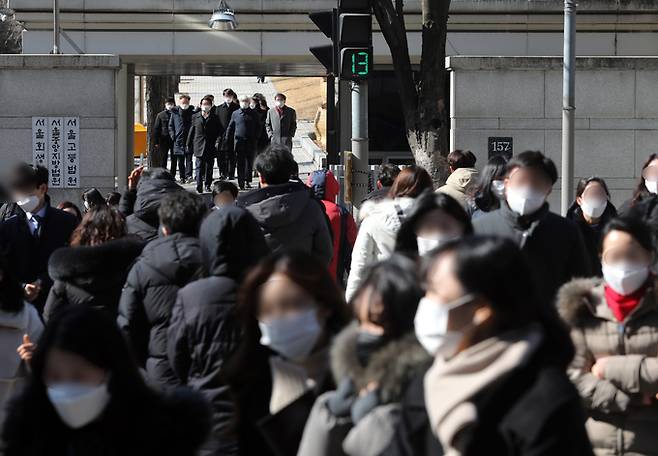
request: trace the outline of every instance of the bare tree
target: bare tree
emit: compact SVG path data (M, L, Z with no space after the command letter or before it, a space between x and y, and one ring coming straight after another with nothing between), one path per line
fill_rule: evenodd
M14 11L9 8L9 0L0 0L0 54L17 54L22 52L22 35L23 27L21 23L16 20Z
M446 106L446 89L445 48L450 0L421 0L422 14L422 44L420 73L414 73L410 57L404 15L404 0L373 0L373 10L391 52L394 68L399 86L408 142L417 164L424 167L430 173L436 185L444 182L448 174L447 160L449 127Z
M147 127L148 135L148 139L149 163L152 156L153 145L151 144L152 130L157 114L164 109L165 99L169 97L173 97L178 90L180 80L180 76L147 76L145 94Z

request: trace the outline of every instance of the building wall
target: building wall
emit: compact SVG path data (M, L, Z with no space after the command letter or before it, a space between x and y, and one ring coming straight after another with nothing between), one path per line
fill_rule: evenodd
M451 57L446 60L451 73L451 149L470 149L478 156L478 167L484 166L488 158L488 137L512 137L514 154L530 149L542 151L552 158L559 170L561 166L562 60L557 58L491 57ZM577 60L576 98L575 177L579 178L596 175L604 178L610 186L613 202L618 205L630 196L638 180L643 161L658 148L658 92L655 85L658 80L658 59L644 58L583 58ZM560 181L558 181L550 198L552 209L559 211Z
M79 205L82 190L89 187L96 187L103 192L114 190L116 170L116 113L115 80L120 60L115 56L98 56L0 55L0 99L5 107L0 112L0 149L2 157L0 172L5 171L16 161L32 161L32 116L80 117L80 189L52 189L50 193L55 203L68 199Z

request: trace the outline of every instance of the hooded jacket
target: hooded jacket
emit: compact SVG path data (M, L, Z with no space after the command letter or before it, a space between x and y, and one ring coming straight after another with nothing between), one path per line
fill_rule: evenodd
M140 240L132 238L120 238L95 246L64 247L55 251L49 261L48 272L55 282L49 294L44 311L44 320L48 320L58 311L68 305L84 305L104 309L109 312L111 316L116 317L122 289L126 279L129 269L144 247L144 243Z
M349 416L336 416L328 404L338 392L325 393L317 399L305 428L298 456L348 455L355 456L380 454L389 445L398 421L399 413L399 405L410 382L430 366L432 360L430 356L420 345L412 333L386 343L370 355L366 364L362 366L357 355L357 347L359 330L357 324L352 324L343 330L334 340L331 350L331 363L332 373L337 384L344 382L347 378L353 385L353 403L357 401L358 392L364 390L373 382L377 384L377 400L372 409L355 424Z
M237 438L229 434L229 426L234 418L235 409L228 387L220 377L220 371L225 361L236 347L239 333L231 315L236 303L239 283L249 268L269 253L265 240L257 223L247 211L237 207L227 206L211 213L202 224L199 237L203 264L210 276L191 283L179 291L167 335L168 359L175 373L182 383L204 394L210 403L213 411L213 427L211 439L207 442L201 454L205 456L238 454Z
M167 357L167 331L178 290L194 279L201 267L201 253L198 239L177 233L153 241L148 244L129 273L121 295L117 323L126 336L140 366L145 368L150 382L159 388L175 387L180 383L170 366Z
M445 193L457 200L468 213L472 212L472 207L469 195L469 191L476 185L479 174L478 170L474 168L458 168L446 179L446 184L438 189L437 192Z
M314 172L308 177L307 184L313 191L316 198L322 202L332 230L333 250L333 254L332 259L329 265L329 270L333 276L337 278L341 284L343 278L342 273L347 269L349 272L349 264L351 260L351 254L357 235L357 228L354 219L347 209L336 204L336 199L340 190L340 185L334 175L331 171L320 170Z
M362 222L353 248L351 266L346 291L346 299L348 303L360 285L364 277L367 266L375 262L383 260L391 256L395 248L397 234L405 218L410 216L415 200L411 198L397 198L393 200L384 200L373 204L368 209L368 214Z
M148 178L142 178L137 186L136 197L131 214L126 217L126 228L128 233L134 235L147 242L155 239L158 235L159 218L157 213L162 199L167 195L179 191L185 191L167 174L170 177L159 176L155 176Z
M552 305L560 287L574 278L591 276L591 267L581 234L573 222L549 211L548 203L534 213L524 216L520 216L509 208L503 200L499 209L485 214L473 221L475 233L479 235L491 235L504 237L513 240L525 254L533 271L538 289L538 296L543 297L544 303Z
M17 349L23 342L23 336L27 334L33 343L37 343L40 336L43 331L43 325L36 309L30 303L25 303L22 309L15 313L0 311L0 430L5 420L6 407L11 397L19 391L27 372L25 365L17 353Z
M561 288L558 298L558 309L565 322L569 325L576 352L568 371L579 391L589 415L587 426L590 439L597 455L658 455L658 401L656 397L658 390L658 288L655 282L651 284L641 302L621 323L617 321L607 304L604 294L604 282L600 279L582 279L573 281ZM602 379L592 374L591 369L594 363L602 357L607 358Z
M272 185L251 192L238 199L238 205L248 210L258 223L272 252L278 252L284 250L297 250L311 254L328 265L332 257L332 240L321 203L315 199L309 188L301 183L292 182L278 185Z

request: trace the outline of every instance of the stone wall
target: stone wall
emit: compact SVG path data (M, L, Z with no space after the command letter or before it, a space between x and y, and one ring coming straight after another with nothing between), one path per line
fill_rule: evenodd
M18 160L32 162L32 116L71 117L80 117L80 165L81 189L52 189L50 193L55 203L68 199L80 205L80 194L85 188L96 187L104 193L115 188L116 164L115 154L116 146L117 117L115 90L116 76L119 66L119 57L106 55L57 56L47 55L0 55L0 98L3 108L0 112L0 171L5 170Z
M542 151L554 160L559 171L561 164L562 58L518 57L451 57L446 60L451 73L451 149L471 149L478 157L478 167L484 166L488 160L488 137L512 137L514 154L530 149ZM613 202L617 205L629 197L639 178L641 166L647 157L658 149L658 58L577 58L576 94L575 177L579 178L596 175L604 178L610 187ZM559 211L560 181L558 181L551 197L552 210Z

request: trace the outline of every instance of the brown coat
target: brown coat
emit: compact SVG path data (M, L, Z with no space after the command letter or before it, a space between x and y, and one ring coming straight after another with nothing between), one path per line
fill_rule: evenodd
M603 283L602 279L577 279L565 285L558 294L558 308L562 318L570 325L572 338L576 348L576 355L569 369L570 376L578 388L589 414L587 430L597 455L658 455L658 372L658 281L650 287L638 307L621 323L616 320L604 297ZM591 374L591 368L596 360L603 357L609 357L602 380Z

